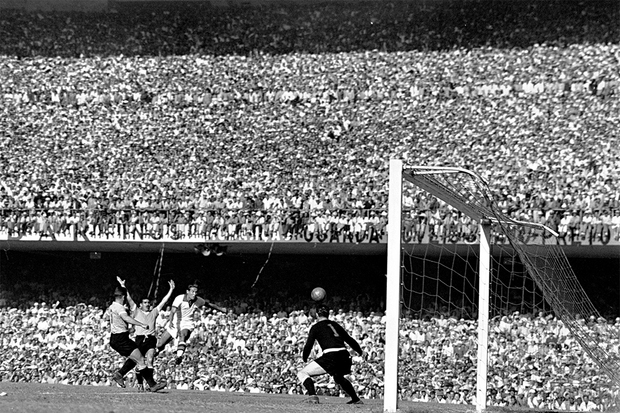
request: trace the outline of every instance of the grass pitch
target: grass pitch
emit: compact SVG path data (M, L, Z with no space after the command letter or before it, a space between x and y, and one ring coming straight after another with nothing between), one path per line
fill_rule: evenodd
M383 412L383 400L364 400L364 405L355 406L345 405L348 399L320 396L320 405L310 405L303 403L305 396L291 395L259 394L176 390L164 390L158 393L140 393L134 388L123 389L115 387L73 386L24 383L0 382L0 393L7 393L0 397L0 412L5 413L131 413L194 413L198 412L231 413L253 413L284 412L296 413L325 412L367 412L378 413ZM476 407L471 406L424 403L399 402L399 411L407 413L474 412Z

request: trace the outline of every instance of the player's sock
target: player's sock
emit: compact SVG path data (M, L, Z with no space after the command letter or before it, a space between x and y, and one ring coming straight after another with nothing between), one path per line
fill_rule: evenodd
M316 392L313 380L311 378L307 378L303 383L303 386L306 388L308 396L309 395L316 395Z
M360 400L353 386L350 381L343 377L334 377L336 383L340 385L343 390L344 391L351 397L352 401L356 401Z
M136 371L136 378L138 385L143 385L144 379L142 373L142 371Z
M186 344L184 342L180 342L177 347L176 358L175 363L178 365L182 363L184 354L186 348Z
M119 372L122 376L123 377L136 366L137 363L133 360L131 359L127 359L119 371Z
M144 368L144 369L140 371L140 373L150 387L152 387L156 385L156 383L153 377L153 374L154 370L149 368Z
M177 358L182 357L185 351L186 345L185 343L179 343L177 347Z

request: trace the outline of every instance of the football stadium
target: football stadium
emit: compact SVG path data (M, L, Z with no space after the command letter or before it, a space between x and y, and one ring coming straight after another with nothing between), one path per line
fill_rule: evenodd
M329 412L562 411L618 411L620 377L620 3L615 0L311 0L0 0L0 412Z

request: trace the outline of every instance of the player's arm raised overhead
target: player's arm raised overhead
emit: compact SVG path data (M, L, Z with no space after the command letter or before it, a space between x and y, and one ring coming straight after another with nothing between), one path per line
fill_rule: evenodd
M173 280L169 280L169 284L170 288L168 292L157 306L156 309L158 312L162 310L165 305L170 298L174 290L175 286L175 284Z
M117 275L117 280L120 286L126 290L126 295L127 303L128 303L131 314L135 314L136 308L137 310L137 305L132 298L127 288L126 287L126 282L119 277Z

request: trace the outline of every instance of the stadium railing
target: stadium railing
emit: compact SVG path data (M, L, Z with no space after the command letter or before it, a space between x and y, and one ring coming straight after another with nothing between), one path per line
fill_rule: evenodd
M0 240L35 240L50 239L62 241L75 241L97 239L132 241L136 240L197 241L211 240L218 241L274 241L364 243L386 243L387 212L380 209L348 209L326 210L292 209L272 211L253 209L104 209L35 209L0 209ZM411 209L403 221L402 243L478 243L478 228L476 223L452 211L439 209L435 211ZM618 223L611 224L600 219L589 222L580 220L579 215L573 224L567 225L561 221L566 211L556 209L543 217L545 223L559 232L558 243L565 245L618 245L620 233ZM537 244L549 242L535 232L524 229L520 235L525 243ZM500 233L493 235L493 243L505 243Z

